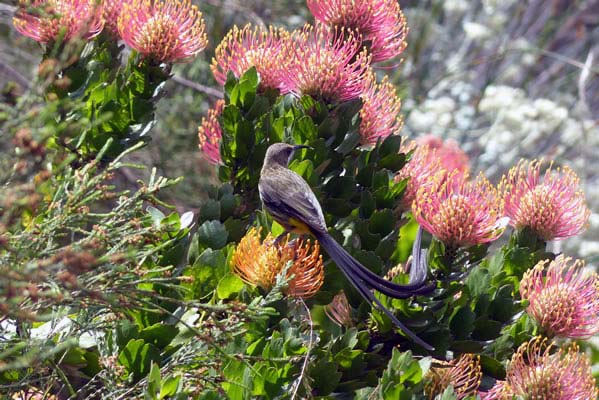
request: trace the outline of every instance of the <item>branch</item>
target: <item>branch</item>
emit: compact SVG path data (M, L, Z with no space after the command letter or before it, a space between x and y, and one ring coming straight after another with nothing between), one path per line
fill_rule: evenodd
M172 78L172 80L181 85L217 98L223 98L223 94L220 90L194 82L180 76L174 75Z

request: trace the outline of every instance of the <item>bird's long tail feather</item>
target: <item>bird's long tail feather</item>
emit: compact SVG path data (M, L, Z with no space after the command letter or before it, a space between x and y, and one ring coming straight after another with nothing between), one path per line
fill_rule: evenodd
M421 282L419 286L405 285L399 285L384 279L375 274L369 270L352 257L349 253L326 232L319 232L314 234L316 238L332 259L351 283L365 300L372 304L373 303L391 319L394 324L416 343L429 351L433 351L435 349L425 342L398 320L393 313L384 306L369 289L374 289L393 298L406 298L418 293L423 286ZM376 276L380 279L371 279L371 274ZM420 279L421 274L419 271L417 274ZM386 282L383 285L381 281Z
M414 295L420 294L429 293L434 289L434 285L426 285L425 282L427 274L426 265L422 257L414 257L410 274L410 283L404 285L395 283L381 277L365 267L353 257L338 243L326 232L318 232L314 234L328 254L338 264L343 264L346 270L352 272L354 276L358 277L370 287L392 298L404 299ZM415 253L420 256L420 250L416 249ZM416 243L420 243L417 239Z

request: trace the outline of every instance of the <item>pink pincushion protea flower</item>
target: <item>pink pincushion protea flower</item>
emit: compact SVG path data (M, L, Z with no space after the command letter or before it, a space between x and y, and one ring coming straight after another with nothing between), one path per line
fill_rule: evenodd
M434 153L439 158L444 169L450 172L454 171L458 171L464 174L469 173L469 159L465 152L459 147L458 143L450 139L445 141L431 134L416 138L416 143L420 146L426 146L436 151Z
M67 41L77 38L89 39L99 34L102 30L104 22L102 15L102 8L93 0L35 0L31 1L21 0L18 8L13 19L14 26L20 33L33 39L40 43L46 44L54 42L64 34L62 40Z
M267 30L261 27L252 28L248 23L242 30L235 25L221 42L215 51L215 56L212 62L211 69L215 78L219 84L224 85L229 71L233 72L234 76L239 77L249 69L254 66L260 76L260 87L265 88L281 89L281 74L294 55L290 40L290 34L283 29L276 29L270 26Z
M214 164L218 164L221 162L220 149L220 144L222 137L222 129L219 123L218 118L224 108L225 104L224 100L218 100L214 107L207 111L207 115L202 121L198 129L199 147L200 149L209 161Z
M433 175L443 170L440 159L435 155L435 151L425 146L418 146L414 140L409 142L402 142L400 152L405 153L413 152L410 159L397 174L396 181L408 179L407 186L403 194L400 206L405 210L409 210L411 207L417 192L420 187L426 184L431 184Z
M331 30L321 25L314 27L307 24L302 30L296 31L292 34L294 57L289 66L282 73L282 91L286 93L290 92L298 96L307 95L332 103L348 101L357 98L362 94L365 84L365 76L369 63L369 58L365 51L361 51L361 40L352 33L344 30Z
M481 173L474 181L466 181L463 175L456 172L448 174L443 170L431 177L431 183L419 187L412 206L412 211L417 222L426 230L442 242L449 248L466 247L489 242L495 240L503 233L505 226L502 219L503 211L503 205L495 189Z
M586 275L583 269L584 263L578 260L571 264L572 259L560 255L553 261L546 260L539 262L536 266L525 273L520 284L520 291L522 298L529 301L526 312L535 319L548 334L558 336L572 338L588 338L599 332L599 277L593 272Z
M307 0L307 5L317 21L331 27L343 27L348 30L353 31L362 36L364 42L369 48L372 58L372 62L378 62L388 60L397 56L403 52L406 47L407 25L397 0Z
M394 85L389 82L385 75L381 83L377 84L375 74L371 71L366 78L366 85L361 97L363 103L360 113L361 120L360 127L361 144L368 145L374 144L380 139L382 140L391 135L398 133L402 126L402 120L400 115L401 101L396 93Z
M426 377L425 393L428 395L429 399L433 399L440 395L451 385L458 400L475 394L479 386L482 375L481 370L480 357L473 354L463 354L458 358L448 362L435 360Z
M131 0L123 3L123 9L119 15L118 24L119 33L124 42L144 56L160 62L169 63L188 61L204 49L208 43L205 28L205 24L201 13L196 6L191 4L190 0Z
M590 212L586 204L584 194L579 188L580 181L574 171L567 167L553 171L550 164L542 179L540 172L542 161L528 161L522 160L505 175L500 184L500 189L505 200L505 210L510 219L510 223L518 229L529 228L544 240L559 240L574 236L581 232L587 224Z
M104 29L110 33L113 37L117 38L119 37L118 26L118 20L121 12L123 8L123 4L125 0L103 0L103 18L105 22Z
M486 393L480 393L483 400L511 400L516 397L527 399L560 400L587 400L596 399L599 392L592 374L591 367L588 359L578 352L578 346L574 343L566 349L555 349L554 344L548 344L546 338L538 337L520 346L513 356L507 370L506 380L497 382L496 386L490 391Z

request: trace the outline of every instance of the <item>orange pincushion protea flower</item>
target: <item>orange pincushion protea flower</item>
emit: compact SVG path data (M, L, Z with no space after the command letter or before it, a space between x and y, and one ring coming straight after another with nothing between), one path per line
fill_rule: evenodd
M590 213L586 203L584 193L579 189L580 181L575 172L566 166L561 169L552 170L551 164L542 177L540 172L542 161L529 161L521 160L516 166L510 169L507 176L504 176L500 184L500 189L505 200L505 211L510 220L510 224L519 229L524 228L529 228L544 240L559 240L574 236L581 232L586 226Z
M233 271L246 283L260 287L265 290L270 290L275 284L277 275L291 262L291 266L287 270L288 286L284 293L292 297L307 298L316 294L324 282L324 269L318 241L312 245L309 241L298 240L290 241L288 236L278 244L274 244L273 238L270 234L262 241L260 237L260 232L253 227L239 243L232 258Z
M102 31L104 23L102 16L102 8L93 0L35 0L31 1L21 0L13 20L14 25L16 30L40 43L48 44L55 41L64 33L63 40L68 41L75 38L91 39Z
M188 61L204 49L208 43L205 28L205 24L201 13L196 6L191 4L190 0L131 0L123 3L123 7L118 20L118 28L120 35L124 42L144 56L160 62L171 63Z
M452 386L455 393L460 400L468 396L476 394L479 386L482 375L480 361L479 357L473 354L464 354L450 362L434 361L439 367L432 367L429 372L427 378L427 383L424 390L431 400L445 391L447 387Z

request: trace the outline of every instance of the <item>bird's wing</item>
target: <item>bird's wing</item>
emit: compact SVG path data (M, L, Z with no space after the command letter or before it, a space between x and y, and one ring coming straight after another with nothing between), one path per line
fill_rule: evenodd
M260 195L262 200L269 211L276 217L292 217L304 223L314 230L327 232L326 224L321 207L316 197L307 183L303 178L296 173L286 168L279 173L263 174L260 179Z

